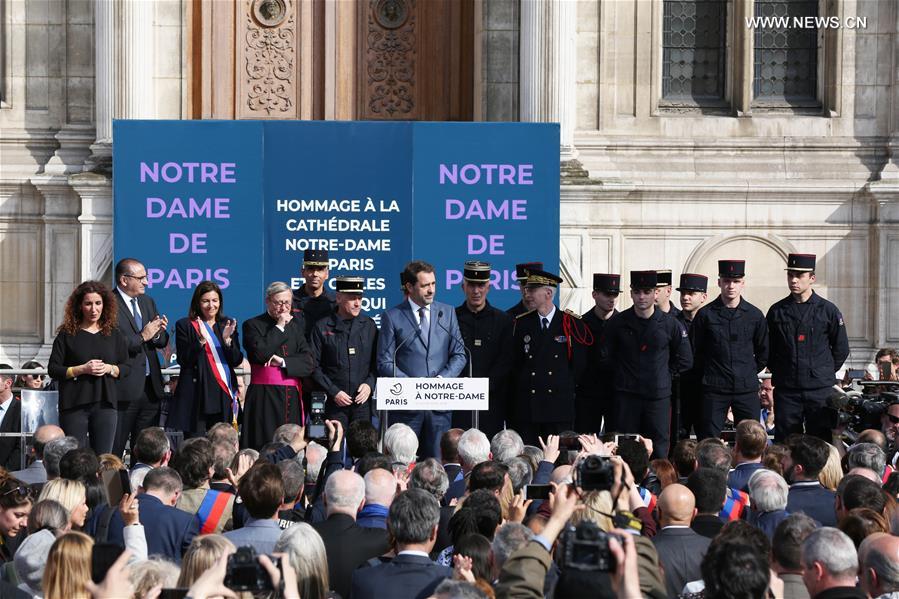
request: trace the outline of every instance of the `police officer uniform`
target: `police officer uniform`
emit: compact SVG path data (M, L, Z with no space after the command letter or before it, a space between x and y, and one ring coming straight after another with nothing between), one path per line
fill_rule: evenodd
M696 370L700 372L703 390L701 438L719 437L729 408L733 411L734 425L745 419L756 420L760 413L758 373L764 369L768 361L769 345L767 323L761 311L741 297L736 308L727 308L720 295L716 299L699 310L694 320L692 330ZM742 279L745 275L745 260L719 260L719 278Z
M543 271L543 262L528 262L516 264L516 279L518 282L519 286L522 290L528 276L528 271L530 270ZM522 299L515 305L507 310L508 315L509 314L514 318L528 311L524 304Z
M612 413L613 391L612 381L613 375L612 365L606 345L602 342L604 329L619 312L614 308L608 319L602 320L593 307L582 315L582 321L590 329L594 343L587 347L587 365L578 384L576 403L576 424L578 432L597 433L602 430L603 418L607 421L606 427L609 431L609 421ZM616 296L620 293L620 274L593 273L593 290Z
M512 316L486 302L481 310L474 312L464 302L455 309L461 333L468 352L468 362L461 376L485 377L489 379L489 410L479 412L479 429L490 437L503 428L506 417L506 398L512 362ZM491 264L485 262L469 261L464 264L463 276L466 281L490 285ZM472 415L470 411L454 411L453 416L453 426L465 429L472 427Z
M806 302L797 302L791 295L772 305L767 314L771 348L768 367L772 374L775 408L775 439L780 443L793 433L802 433L805 421L805 432L829 441L831 437L830 426L823 408L835 382L835 372L841 368L849 353L849 343L842 316L838 308L813 291ZM814 272L817 257L811 254L789 254L787 271Z
M292 308L293 317L302 316L305 322L305 332L307 341L311 340L312 329L316 321L328 315L335 309L336 301L334 294L328 292L326 285L319 297L309 295L305 284L299 288L293 291ZM328 250L320 250L306 249L304 255L303 268L328 268L329 264Z
M668 287L673 285L673 272L669 269L662 269L660 270L656 270L658 281L656 287L661 288ZM669 311L666 313L674 317L675 317L682 311L675 306L673 302L671 302L669 297Z
M632 306L617 315L606 327L604 339L613 362L615 387L615 427L621 433L639 433L653 441L653 458L667 458L669 446L672 374L685 371L692 367L692 354L686 331L676 320L654 306L650 318L639 318ZM653 271L631 271L631 289L651 289L657 287L657 273Z
M318 320L313 327L310 345L316 364L312 377L317 387L329 395L324 409L326 418L341 420L345 431L350 422L357 420L370 420L373 412L373 398L369 397L364 403L338 406L333 399L341 390L354 399L361 384L367 384L373 393L375 388L376 368L377 327L373 319L362 313L353 318L343 319L336 309L327 316ZM361 297L364 292L364 279L360 277L338 277L336 281L337 292L357 294Z
M699 436L701 417L702 389L700 373L696 367L694 350L694 367L675 376L673 383L673 392L672 431L675 439L689 438L691 429L695 429L697 436ZM679 287L675 289L680 293L698 292L707 293L708 278L704 275L691 273L681 273ZM691 348L695 347L692 341L691 331L697 311L693 311L694 319L687 318L687 312L680 309L675 318L686 331L691 342Z
M554 307L550 313L542 316L535 310L519 315L513 325L513 371L515 395L509 406L511 425L522 437L526 443L535 443L538 435L556 434L571 429L575 414L575 397L576 383L585 365L586 349L590 333L577 314ZM525 285L537 287L547 286L556 287L563 280L557 276L540 270L530 270Z

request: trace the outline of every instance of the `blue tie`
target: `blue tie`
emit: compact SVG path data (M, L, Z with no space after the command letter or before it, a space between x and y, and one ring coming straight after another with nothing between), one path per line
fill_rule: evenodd
M131 301L133 310L134 319L139 332L142 331L143 327L142 317L138 308L137 299L132 297ZM145 376L150 375L149 362L145 355Z
M419 308L420 322L420 327L423 340L426 346L428 345L429 337L429 324L427 316L427 312L424 307Z

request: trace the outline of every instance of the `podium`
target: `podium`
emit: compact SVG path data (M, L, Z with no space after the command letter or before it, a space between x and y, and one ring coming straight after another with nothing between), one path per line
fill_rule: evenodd
M21 389L21 416L19 432L0 432L0 438L20 438L21 456L20 469L26 469L26 458L28 454L27 447L28 440L40 426L47 424L59 425L58 412L58 391L51 391L27 389Z
M478 429L478 411L489 410L489 379L484 377L478 378L383 377L377 380L375 393L376 407L382 414L382 433L389 427L388 416L390 411L416 411L437 410L444 411L471 410L473 426Z

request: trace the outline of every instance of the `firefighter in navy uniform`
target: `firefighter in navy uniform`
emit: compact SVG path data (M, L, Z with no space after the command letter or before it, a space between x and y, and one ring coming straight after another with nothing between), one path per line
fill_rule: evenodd
M489 411L480 411L478 428L490 438L503 427L506 415L506 395L512 363L511 347L513 318L505 312L491 305L486 298L490 289L491 264L485 262L469 261L464 264L462 286L466 301L455 309L461 333L468 352L469 362L463 370L462 376L468 376L470 368L473 377L484 377L489 379ZM454 411L453 416L453 427L467 429L472 427L472 415L470 411Z
M536 444L538 435L558 434L572 428L575 415L575 396L576 384L586 363L586 349L593 341L589 330L578 315L567 310L563 312L554 306L553 300L558 284L563 280L554 274L538 270L530 270L526 282L526 301L534 304L534 309L517 317L513 325L513 359L514 395L509 403L511 427L520 433L525 443Z
M328 397L325 407L325 418L341 420L344 430L355 420L371 420L374 408L370 399L375 387L376 367L377 327L373 319L361 312L361 302L364 292L364 279L360 277L338 277L336 281L336 308L332 313L316 322L313 328L310 346L316 363L313 378L318 388L324 390Z
M695 364L695 351L694 353L694 367L678 375L673 383L672 431L675 435L673 439L689 438L691 429L695 429L698 438L700 428L702 393L701 378ZM680 284L677 289L681 308L676 318L686 331L693 347L691 331L696 315L707 299L707 288L708 278L704 275L683 272L680 276Z
M775 440L781 443L792 433L805 432L830 441L831 433L826 410L822 410L836 380L835 372L841 368L849 353L849 343L841 313L835 305L816 294L811 287L815 280L816 256L811 254L790 254L788 258L787 277L790 295L771 306L767 314L770 342L769 369L772 373L775 404Z
M516 279L518 283L521 296L521 300L515 305L506 311L509 314L514 318L528 311L533 309L533 306L527 306L525 299L525 282L527 278L529 269L543 271L543 262L529 262L516 264Z
M673 275L670 269L656 270L658 280L657 287L658 291L655 303L656 308L669 315L675 317L679 314L680 310L671 302L670 298L672 293L673 279Z
M744 286L745 260L718 260L720 295L700 311L694 321L692 331L696 369L701 372L703 389L701 438L719 437L729 408L733 411L734 425L745 419L758 420L760 409L758 374L767 366L769 349L768 327L762 311L741 297Z
M613 401L612 368L607 349L601 341L604 330L608 323L618 312L614 307L620 292L620 274L594 273L593 278L593 297L595 306L582 315L583 322L591 331L594 343L587 348L587 365L578 384L576 403L576 424L578 432L587 433L600 433L605 417L607 430L611 431L610 422Z
M306 249L304 253L303 265L301 271L304 283L300 288L293 291L292 309L293 317L302 316L305 323L305 332L307 341L311 340L312 329L316 321L331 314L335 307L335 296L327 291L325 284L329 274L329 259L327 250L318 250Z
M692 354L686 331L676 320L655 307L654 302L658 292L656 271L631 271L631 295L634 305L613 318L606 327L603 340L613 361L615 388L614 421L619 433L639 433L653 441L652 458L667 458L669 448L672 375L692 368Z

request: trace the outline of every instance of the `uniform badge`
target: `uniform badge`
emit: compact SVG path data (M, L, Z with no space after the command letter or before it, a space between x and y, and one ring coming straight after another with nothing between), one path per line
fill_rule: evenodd
M843 318L841 314L838 314L838 320L839 326L844 326L844 322Z
M482 340L480 339L475 339L474 341L474 345L477 347L481 347L482 345Z
M526 344L531 342L531 336L529 335L525 335L523 339Z
M558 343L566 343L567 341L567 337L563 335L562 336L558 336L553 339Z
M525 353L529 353L529 348L530 350L529 344L525 344L524 347L524 351Z
M356 349L353 347L349 347L348 350L349 355L355 355L356 353Z

